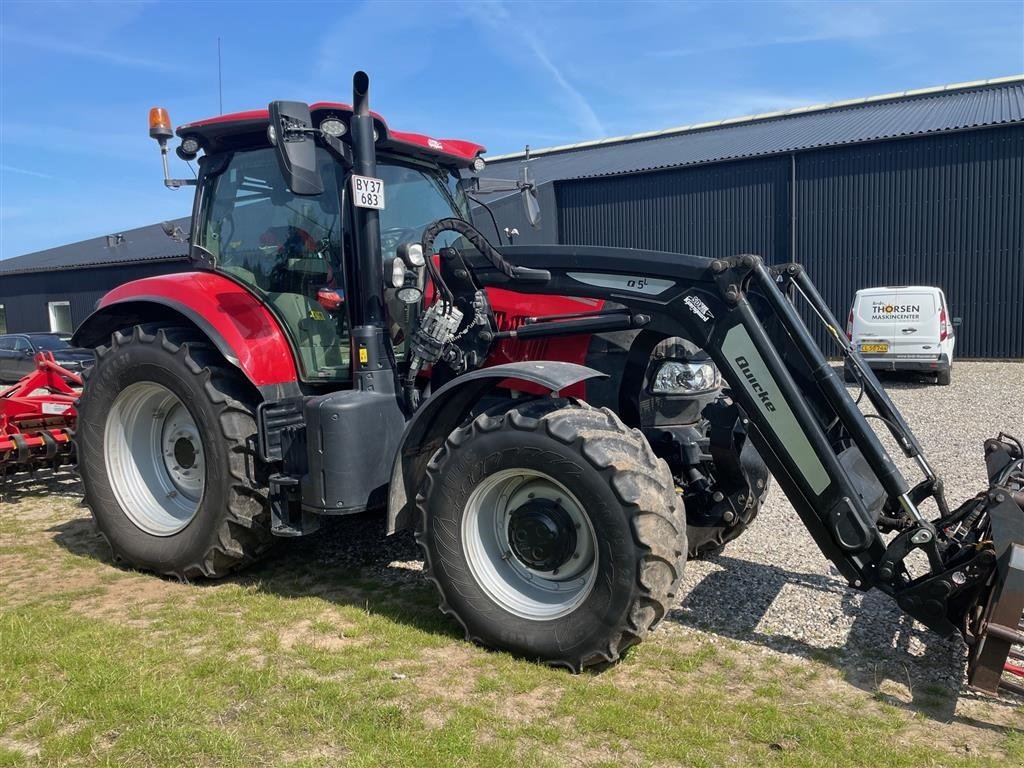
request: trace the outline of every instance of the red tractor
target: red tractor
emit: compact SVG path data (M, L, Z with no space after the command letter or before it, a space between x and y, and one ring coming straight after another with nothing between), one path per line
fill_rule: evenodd
M97 349L78 408L76 442L87 502L119 562L184 578L221 576L261 555L276 537L313 532L323 516L379 510L387 514L389 533L413 525L444 612L456 617L472 640L575 670L613 660L657 625L675 598L687 552L716 548L743 530L756 514L771 471L822 549L856 589L882 588L910 614L944 635L960 630L973 646L970 682L994 692L1013 643L1024 604L1024 449L1005 435L987 442L990 491L951 511L917 440L797 264L766 267L755 255L721 259L614 248L559 246L493 246L470 222L466 195L479 187L482 146L393 130L368 108L368 78L355 74L352 104L273 102L268 109L218 117L178 127L180 158L200 161L196 181L171 180L166 162L171 126L162 109L151 112L151 133L161 144L167 186L196 185L189 246L197 271L133 281L110 292L76 333L74 343ZM924 478L912 488L903 478L786 297L795 293L811 303L904 452L916 459ZM918 548L928 557L929 573L912 576L903 560ZM532 210L533 187L525 179L517 185ZM939 515L929 520L919 507L932 499Z

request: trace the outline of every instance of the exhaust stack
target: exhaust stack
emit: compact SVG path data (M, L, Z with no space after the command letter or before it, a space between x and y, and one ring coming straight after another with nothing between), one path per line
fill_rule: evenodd
M353 384L357 389L378 391L394 391L394 376L384 328L383 263L381 254L379 212L374 209L353 206L356 253L355 279L357 292L353 307L352 356ZM374 118L369 111L369 77L364 71L357 71L353 77L353 114L351 122L353 157L353 173L358 176L377 178ZM347 192L351 196L351 187Z

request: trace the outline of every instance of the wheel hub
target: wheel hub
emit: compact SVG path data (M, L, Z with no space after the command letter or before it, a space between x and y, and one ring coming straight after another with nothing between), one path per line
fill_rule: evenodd
M188 438L182 437L175 440L173 451L174 458L178 465L185 469L188 469L194 466L197 455L196 449L192 442Z
M508 531L509 544L516 557L527 566L540 572L555 572L570 559L576 548L577 538L573 521L561 504L551 499L533 499L512 511L509 516Z
M462 522L462 540L469 568L481 589L497 604L512 614L535 621L553 620L571 613L589 596L597 579L597 538L589 517L577 498L562 484L542 472L524 468L502 470L483 479L467 500Z

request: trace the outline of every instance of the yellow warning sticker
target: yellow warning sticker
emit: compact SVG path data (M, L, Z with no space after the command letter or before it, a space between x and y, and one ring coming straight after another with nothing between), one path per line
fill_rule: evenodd
M359 348L359 361L362 365L368 363L368 350L364 347Z

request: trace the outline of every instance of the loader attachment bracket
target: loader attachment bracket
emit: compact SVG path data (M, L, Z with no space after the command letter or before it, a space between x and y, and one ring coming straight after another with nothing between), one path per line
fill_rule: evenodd
M1001 688L1024 696L1024 451L1020 442L1002 435L986 442L986 462L992 484L986 498L990 540L994 557L998 559L995 568L991 570L986 594L966 616L964 635L970 645L967 674L968 687L988 695L997 695Z

